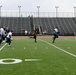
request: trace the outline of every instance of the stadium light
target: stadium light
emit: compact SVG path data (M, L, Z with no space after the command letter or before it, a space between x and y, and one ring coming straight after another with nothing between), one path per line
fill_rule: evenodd
M59 6L55 6L56 10L56 17L58 17L58 10Z
M38 10L38 19L39 17L39 10L40 6L37 6Z
M19 18L20 16L20 10L21 6L17 6L19 7Z
M73 9L74 7L74 17L76 17L76 7L74 5Z
M1 16L1 10L2 4L0 7L0 18Z

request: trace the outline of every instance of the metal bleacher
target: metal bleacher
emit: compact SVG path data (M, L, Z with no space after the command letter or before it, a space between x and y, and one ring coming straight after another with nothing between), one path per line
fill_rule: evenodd
M76 19L74 18L38 18L40 20L37 21L37 18L35 18L34 19L34 24L36 25L38 21L39 23L39 27L40 25L42 27L42 31L46 30L48 33L49 34L53 34L53 30L55 27L59 27L58 28L60 32L60 35L74 35L74 32L76 32Z
M5 27L10 29L11 30L12 30L14 35L23 35L25 30L30 30L30 21L29 17L1 17L0 20L0 28L1 26L5 26Z
M60 35L74 35L75 32L76 34L76 19L74 18L62 18L48 17L1 17L0 20L0 26L4 26L10 28L12 31L13 29L13 34L16 35L24 35L24 31L26 30L29 31L29 30L33 31L37 25L37 27L41 27L43 33L44 30L46 30L48 35L52 35L53 33L54 28L57 27L58 27L59 31L60 31Z

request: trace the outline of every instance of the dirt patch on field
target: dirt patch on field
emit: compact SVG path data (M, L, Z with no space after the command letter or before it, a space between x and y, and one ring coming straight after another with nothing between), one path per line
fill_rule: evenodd
M76 38L76 36L58 36L61 38Z
M76 38L76 36L59 36L59 38ZM52 38L54 36L37 36L37 38ZM13 38L30 38L27 36L13 36Z

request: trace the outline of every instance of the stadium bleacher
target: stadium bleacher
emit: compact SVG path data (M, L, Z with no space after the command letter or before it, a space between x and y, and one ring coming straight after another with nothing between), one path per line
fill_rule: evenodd
M52 35L53 33L53 29L56 27L58 27L60 32L60 35L75 35L76 31L76 19L74 18L62 18L64 17L60 18L57 18L53 17L55 18L51 17L38 17L40 18L36 17L1 17L0 20L0 26L4 26L10 28L12 31L13 29L13 35L24 35L24 31L26 30L29 31L30 29L31 33L35 28L36 27L40 28L38 29L43 33L46 29L46 31L48 35Z

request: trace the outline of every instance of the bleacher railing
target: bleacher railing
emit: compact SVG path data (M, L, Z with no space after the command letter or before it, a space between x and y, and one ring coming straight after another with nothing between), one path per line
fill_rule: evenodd
M39 12L39 17L72 17L76 17L74 12L59 12L58 11L57 16L56 16L56 12ZM19 17L19 12L1 12L1 17ZM20 12L20 17L28 17L29 16L38 17L38 12Z

